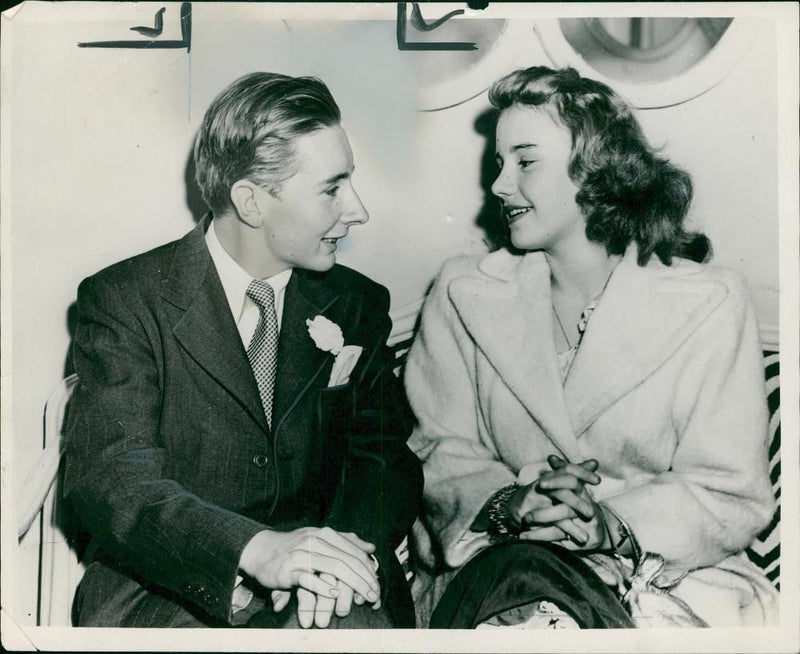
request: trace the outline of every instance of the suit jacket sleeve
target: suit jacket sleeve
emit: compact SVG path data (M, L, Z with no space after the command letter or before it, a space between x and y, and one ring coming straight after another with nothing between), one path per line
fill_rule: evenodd
M412 418L400 381L393 372L395 360L386 343L391 327L391 321L388 315L389 295L385 288L372 284L358 321L356 342L365 348L351 377L352 402L348 404L352 411L343 428L345 450L342 474L331 509L325 521L327 525L340 531L353 532L376 546L380 555L391 553L408 533L418 511L422 489L422 475L419 461L407 447L406 441L411 429Z
M66 442L65 492L76 507L83 521L105 550L135 576L185 598L218 619L228 620L240 553L253 535L266 527L257 522L204 501L170 478L169 455L160 420L164 379L160 333L143 294L137 293L134 283L108 281L95 277L82 282L78 294L79 321L72 355L79 380L69 412Z

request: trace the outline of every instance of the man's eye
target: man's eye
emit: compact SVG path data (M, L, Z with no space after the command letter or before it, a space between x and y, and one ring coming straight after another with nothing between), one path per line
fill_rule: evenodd
M336 186L325 191L326 195L331 196L329 197L334 197L337 195L339 188L340 187Z

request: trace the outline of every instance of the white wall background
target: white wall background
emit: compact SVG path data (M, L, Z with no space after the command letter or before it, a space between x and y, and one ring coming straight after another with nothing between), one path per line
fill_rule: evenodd
M64 374L76 288L82 278L109 264L178 237L191 228L198 200L187 196L187 163L193 135L211 98L238 75L256 70L318 75L328 83L341 106L356 158L355 185L371 215L370 223L352 232L339 259L390 287L395 310L419 300L445 258L458 253L482 251L484 233L474 222L483 204L481 161L486 142L473 123L488 106L485 92L446 111L417 112L414 70L395 42L394 4L384 8L385 22L280 21L273 5L194 3L192 51L81 49L77 41L139 38L129 27L149 24L160 3L45 3L22 6L3 19L2 95L3 99L3 295L4 495L19 484L42 445L42 404ZM778 314L777 88L775 40L755 42L737 68L720 84L695 100L670 108L641 111L640 116L647 135L694 176L696 193L691 219L712 238L718 263L739 269L748 278L765 333L776 329ZM36 598L25 565L18 565L11 576L14 618L32 625ZM497 77L514 67L550 63L533 32ZM179 38L178 3L168 3L163 38ZM20 560L27 565L35 549L36 534L24 544Z

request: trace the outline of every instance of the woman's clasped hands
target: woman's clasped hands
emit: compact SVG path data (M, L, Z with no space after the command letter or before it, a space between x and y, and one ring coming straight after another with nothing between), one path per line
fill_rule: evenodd
M519 539L557 542L567 549L589 551L607 549L611 545L602 508L595 502L587 489L587 485L598 485L602 478L596 473L598 462L592 458L577 464L570 463L552 454L548 459L551 470L545 472L535 481L519 488L509 500L508 515L521 531ZM551 502L542 502L545 497Z

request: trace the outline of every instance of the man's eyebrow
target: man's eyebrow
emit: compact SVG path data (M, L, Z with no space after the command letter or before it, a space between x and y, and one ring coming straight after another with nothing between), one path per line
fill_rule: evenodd
M325 180L320 184L323 186L327 186L335 183L341 180L350 178L350 172L344 172L333 176Z

